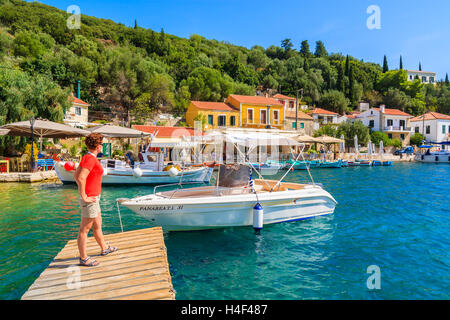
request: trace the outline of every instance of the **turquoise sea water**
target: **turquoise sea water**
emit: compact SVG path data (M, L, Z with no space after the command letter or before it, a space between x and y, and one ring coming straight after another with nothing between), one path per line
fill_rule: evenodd
M165 240L177 299L450 299L450 200L450 165L397 163L392 167L357 167L337 169L316 169L312 171L315 181L322 183L338 202L335 214L302 221L265 226L260 236L254 236L252 228L234 228L210 231L166 233ZM79 224L79 213L76 187L53 184L1 184L0 192L0 299L18 299L46 267L67 241L76 237ZM101 201L105 233L120 232L120 226L115 202L116 198L143 195L153 192L153 187L104 187ZM125 231L148 227L147 222L122 206L121 212ZM368 290L366 283L368 276L367 267L371 265L378 265L381 271L381 290ZM299 182L306 181L306 172L297 171L287 176L287 181Z

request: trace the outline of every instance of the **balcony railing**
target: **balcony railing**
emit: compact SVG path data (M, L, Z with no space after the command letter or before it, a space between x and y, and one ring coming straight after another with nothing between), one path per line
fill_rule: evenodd
M408 132L412 132L413 129L411 127L395 126L386 126L385 128L384 126L384 131L393 131Z

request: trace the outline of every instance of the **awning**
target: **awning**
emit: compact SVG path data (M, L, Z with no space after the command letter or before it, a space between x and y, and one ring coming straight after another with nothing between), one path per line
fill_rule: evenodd
M151 134L141 131L129 128L119 126L111 125L102 125L94 127L88 128L85 129L93 133L99 133L105 136L105 137L114 138L135 138L146 137L151 136Z
M152 147L167 148L192 148L198 145L198 142L192 141L184 141L180 138L153 138L150 143L151 148Z

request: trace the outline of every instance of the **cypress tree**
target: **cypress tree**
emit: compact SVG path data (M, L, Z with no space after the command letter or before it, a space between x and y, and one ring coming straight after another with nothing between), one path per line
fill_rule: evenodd
M346 58L345 69L345 76L349 76L349 58L348 54Z
M339 64L338 67L337 88L337 90L342 91L340 92L345 93L344 78L344 73L342 64Z
M387 72L388 71L389 71L387 59L386 55L384 56L383 67L383 73Z
M449 83L448 73L446 73L445 84L448 85Z
M422 67L420 61L419 64L419 71L422 71Z
M353 103L353 99L354 83L353 67L350 67L349 74L349 80L348 97L352 104Z
M309 60L307 59L304 60L304 64L303 68L305 72L309 72L310 68L309 64Z
M305 40L301 42L301 48L300 52L301 56L305 58L309 58L311 54L309 49L309 45L307 40Z
M400 54L400 65L399 69L402 70L403 70L403 66L402 57Z
M135 18L135 24L134 29L137 29L138 27L137 21Z

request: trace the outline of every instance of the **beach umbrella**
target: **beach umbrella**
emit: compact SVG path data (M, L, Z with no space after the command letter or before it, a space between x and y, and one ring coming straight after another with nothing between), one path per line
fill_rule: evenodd
M54 122L44 119L36 119L31 125L31 121L24 121L7 124L0 127L0 129L5 130L9 130L7 133L8 136L25 136L29 137L34 135L39 137L40 141L40 149L42 152L42 138L70 138L86 136L91 132L63 124Z
M343 134L342 134L340 138L342 141L340 144L340 151L344 153L345 153L345 138Z
M384 149L383 151L384 146L383 145L383 141L381 140L380 139L379 152L381 158L383 157Z
M359 151L358 144L358 139L357 135L354 136L354 141L355 153L356 155Z
M119 126L111 125L101 125L85 129L91 132L89 133L99 133L106 137L111 138L136 138L152 136L150 135L152 134L141 131L134 129Z
M317 139L308 135L301 135L296 138L295 138L298 142L303 143L313 143L318 142Z
M321 136L316 138L315 137L316 142L324 144L336 144L341 143L346 140L344 140L328 136Z

